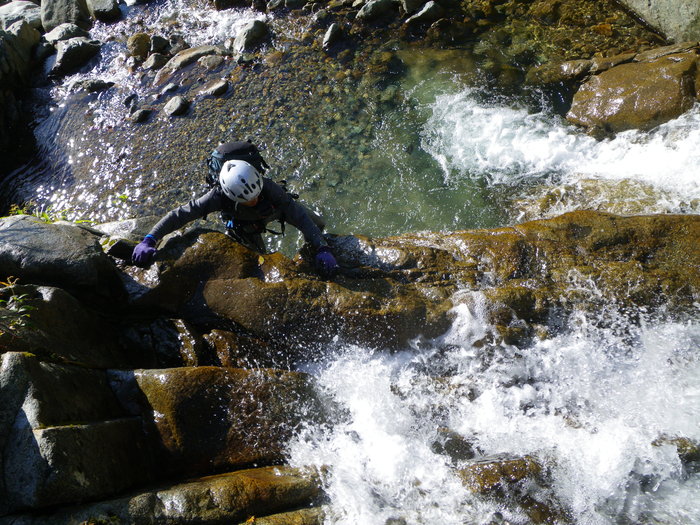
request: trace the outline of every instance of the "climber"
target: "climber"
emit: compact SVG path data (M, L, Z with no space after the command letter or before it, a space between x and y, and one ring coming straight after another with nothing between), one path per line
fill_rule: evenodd
M332 277L337 271L338 265L321 232L323 225L319 217L299 203L280 185L262 176L256 167L245 161L236 159L223 161L218 177L218 183L202 196L171 211L160 220L133 250L132 260L137 266L148 267L156 256L156 243L166 235L192 221L213 212L221 212L226 225L227 234L240 243L260 253L265 253L265 245L261 234L267 231L267 223L276 220L288 222L300 230L305 240L315 252L314 261L317 270L324 277Z

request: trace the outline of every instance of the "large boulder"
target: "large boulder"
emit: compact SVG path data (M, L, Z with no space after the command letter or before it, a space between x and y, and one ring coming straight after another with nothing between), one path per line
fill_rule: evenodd
M5 281L9 275L18 278L22 284L32 283L56 286L70 291L81 290L92 294L103 295L120 294L123 290L115 265L109 257L103 252L96 235L71 223L47 223L32 216L18 215L0 219L0 275Z
M121 18L121 12L118 0L86 0L86 5L91 16L96 20L104 22L112 22Z
M242 53L251 51L268 41L271 35L270 29L266 23L260 20L255 20L250 22L240 30L239 34L234 38L233 48L236 53Z
M630 129L640 129L647 130L679 116L692 107L695 102L695 81L697 73L698 55L692 52L665 56L648 62L627 63L619 65L592 77L581 86L574 96L571 108L567 115L567 119L576 124L590 128L601 128L606 131L618 132Z
M16 22L21 21L26 21L33 29L41 29L41 11L39 5L28 0L14 0L0 7L0 29L7 29Z
M0 515L23 509L33 509L112 495L132 486L151 480L154 471L149 450L138 418L126 417L109 386L105 372L89 370L83 367L43 363L28 354L5 353L0 361L0 392L3 400L0 413Z
M90 29L92 26L92 18L86 0L43 0L41 3L41 19L43 28L47 32L64 23L72 23L84 29Z
M57 52L54 65L51 69L50 74L58 76L65 75L74 72L88 63L93 57L99 53L101 46L99 42L83 37L74 37L66 40L62 40L57 43Z
M301 423L320 417L321 407L316 398L308 375L269 369L248 370L207 366L167 369L124 371L110 371L110 382L130 414L142 417L148 433L155 437L159 451L157 458L165 473L201 474L254 464L261 465L279 463L284 457L284 445Z
M690 40L700 40L700 4L695 0L655 1L644 0L621 0L621 3L636 13L649 24L659 30L672 41L679 42Z

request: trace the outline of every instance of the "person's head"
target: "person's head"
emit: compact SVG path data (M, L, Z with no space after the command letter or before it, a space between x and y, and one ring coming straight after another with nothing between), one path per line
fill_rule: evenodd
M244 161L236 160L228 160L223 165L219 177L219 182L222 190L227 197L237 203L250 205L256 201L262 189L263 183L262 177L258 171L250 164Z

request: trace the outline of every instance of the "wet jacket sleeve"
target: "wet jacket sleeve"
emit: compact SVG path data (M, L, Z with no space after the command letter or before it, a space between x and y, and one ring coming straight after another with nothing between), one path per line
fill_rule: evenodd
M282 213L284 220L295 227L300 230L304 237L305 241L312 245L315 250L327 244L320 230L303 207L299 204L280 186L273 182L269 184L269 197Z
M201 218L212 212L219 211L222 209L222 197L215 187L204 195L185 204L173 210L166 215L153 227L149 233L158 241L168 234L178 229L196 219Z

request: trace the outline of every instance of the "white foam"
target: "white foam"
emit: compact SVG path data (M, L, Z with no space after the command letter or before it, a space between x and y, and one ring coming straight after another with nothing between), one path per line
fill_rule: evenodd
M529 114L527 110L479 103L469 88L458 93L439 96L434 104L424 132L424 147L441 163L448 177L481 177L492 183L516 184L524 180L554 175L564 182L572 182L584 177L616 180L628 178L649 183L661 189L677 192L685 199L700 198L700 181L697 167L700 163L700 104L680 117L649 132L630 131L618 134L614 139L597 141L558 117L543 113Z

